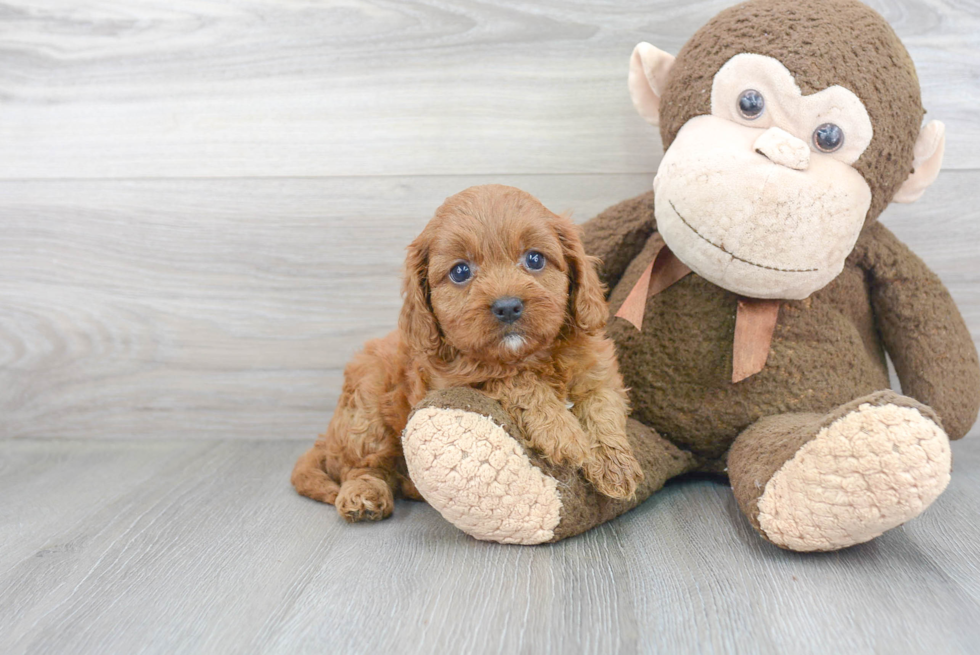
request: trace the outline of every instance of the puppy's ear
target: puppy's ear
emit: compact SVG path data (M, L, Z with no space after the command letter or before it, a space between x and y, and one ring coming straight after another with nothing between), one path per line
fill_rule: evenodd
M436 353L440 347L441 337L437 322L431 307L428 276L429 236L427 229L408 246L404 273L403 290L404 301L398 324L400 331L408 345L417 352Z
M570 310L570 318L573 326L590 334L597 332L605 326L608 318L608 308L605 298L605 289L599 279L596 268L598 259L587 255L582 244L579 227L566 216L556 216L556 231L563 250L563 254L569 268L570 288L569 296Z

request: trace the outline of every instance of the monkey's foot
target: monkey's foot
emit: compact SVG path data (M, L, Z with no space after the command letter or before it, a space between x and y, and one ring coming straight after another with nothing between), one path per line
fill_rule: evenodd
M410 477L423 497L450 522L474 538L514 544L539 544L553 539L561 517L561 506L556 479L547 475L531 462L523 447L501 424L479 411L434 405L420 408L411 416L403 434L403 449Z
M666 480L695 468L694 456L678 449L649 428L630 419L626 435L641 471L634 494L623 500L600 493L576 467L556 465L511 436L521 434L511 418L496 401L471 388L455 388L430 393L411 415L402 437L404 455L411 478L421 495L451 523L477 539L518 544L536 544L555 541L576 535L627 512L662 487Z
M866 542L920 514L942 493L950 481L951 453L948 438L928 408L892 392L873 395L826 425L772 476L758 500L758 526L769 540L782 547L799 551L827 551Z

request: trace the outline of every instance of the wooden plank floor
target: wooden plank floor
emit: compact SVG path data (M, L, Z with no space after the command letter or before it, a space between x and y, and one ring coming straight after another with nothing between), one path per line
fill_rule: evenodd
M782 551L758 538L738 511L728 487L706 478L675 482L638 509L587 534L552 546L522 547L477 542L459 533L426 504L399 501L392 518L379 524L348 526L328 507L294 495L285 474L305 442L8 440L0 443L0 535L0 652L6 653L462 653L976 653L980 645L980 544L976 538L976 508L980 503L980 439L954 444L956 471L949 489L923 516L873 542L838 553L802 555Z
M674 54L699 27L733 0L606 2L431 0L239 1L145 0L125 2L5 0L0 18L0 178L347 176L351 175L629 173L653 171L661 148L655 131L636 116L625 88L628 58L636 43L646 40ZM970 0L868 0L894 27L915 60L930 117L945 120L950 131L945 163L952 168L980 167L976 46L980 25L980 8Z
M498 180L528 189L556 210L571 209L580 220L649 188L652 175L420 176L405 178L304 178L240 180L152 180L0 181L0 299L0 438L313 438L326 424L340 392L342 367L367 338L384 335L396 326L404 249L445 197L472 184ZM940 275L957 301L976 340L980 336L980 206L975 199L980 170L945 171L919 204L888 207L882 220Z
M39 653L740 653L980 653L980 428L955 446L951 487L924 516L870 544L828 555L786 554L755 537L724 485L702 477L673 484L632 513L582 536L553 546L526 548L481 543L465 537L424 504L399 502L394 518L373 526L345 526L330 508L297 497L287 483L292 462L326 424L339 392L342 366L367 337L383 335L395 325L403 249L445 197L472 184L499 182L522 187L579 220L648 189L662 154L658 134L634 114L625 87L627 57L641 39L675 53L698 26L734 0L603 2L435 0L109 0L0 0L0 654ZM948 124L945 170L919 203L887 209L882 219L945 280L980 343L980 3L961 0L867 0L892 23L916 62L929 115Z

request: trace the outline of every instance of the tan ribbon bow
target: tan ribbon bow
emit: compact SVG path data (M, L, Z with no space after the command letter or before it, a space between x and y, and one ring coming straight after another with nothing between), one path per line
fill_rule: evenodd
M767 360L781 302L780 300L759 299L739 297L738 301L733 348L733 363L732 382L737 383L761 371ZM693 271L678 259L665 244L641 275L615 316L627 320L638 330L642 330L642 323L647 299L661 292Z

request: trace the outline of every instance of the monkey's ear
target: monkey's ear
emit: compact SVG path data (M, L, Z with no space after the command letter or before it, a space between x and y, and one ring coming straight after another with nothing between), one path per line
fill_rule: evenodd
M645 42L641 42L634 48L631 58L628 82L630 94L635 108L646 121L655 126L659 126L659 113L660 99L665 89L669 73L675 60L673 56Z
M913 170L892 198L892 202L903 203L910 203L916 201L935 180L939 173L943 158L945 142L945 127L942 122L934 120L924 126L920 132L914 147Z

